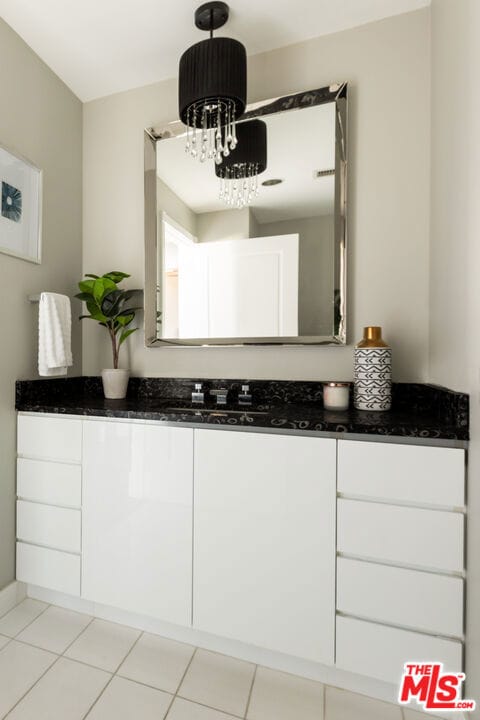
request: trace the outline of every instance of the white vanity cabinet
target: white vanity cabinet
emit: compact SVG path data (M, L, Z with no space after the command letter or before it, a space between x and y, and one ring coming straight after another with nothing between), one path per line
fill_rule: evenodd
M192 608L192 504L193 482L193 429L131 422L93 421L84 421L83 458L83 527L82 598L182 625L190 625Z
M118 608L145 619L146 628L158 621L174 637L217 649L241 656L248 644L248 656L281 653L280 666L300 673L305 660L331 667L323 671L333 683L347 686L350 673L397 688L405 661L440 661L455 673L463 669L464 595L465 450L375 441L360 441L210 427L192 428L140 420L86 418L20 413L18 419L17 506L17 579L53 592L51 602L61 602L63 595L76 596L79 603L102 605L101 615L118 618Z
M198 429L195 433L194 557L194 628L259 646L326 664L334 663L336 441L328 439Z

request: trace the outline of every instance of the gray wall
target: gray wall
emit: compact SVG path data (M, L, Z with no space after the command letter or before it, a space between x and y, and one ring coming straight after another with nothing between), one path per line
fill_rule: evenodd
M430 329L430 378L434 382L470 393L471 422L471 440L468 457L467 591L466 666L467 678L466 697L480 700L480 566L478 559L480 548L480 323L480 146L478 140L480 132L480 99L477 91L480 62L480 3L476 0L432 0L432 126ZM480 708L470 716L480 718Z
M250 209L246 207L242 209L229 209L221 211L207 212L197 214L197 234L199 242L209 242L229 239L230 240L239 240L247 238L251 236L250 229Z
M428 271L430 99L429 51L429 10L425 9L251 57L249 61L249 98L252 102L308 88L315 88L346 79L350 83L349 284L349 348L181 348L145 349L141 333L136 333L122 361L137 375L319 379L352 378L352 344L361 337L363 324L381 324L394 350L394 375L397 380L426 380L428 360ZM102 272L114 267L133 273L132 286L143 286L143 128L164 124L177 116L177 83L174 79L92 101L84 106L84 267L87 272ZM84 329L84 372L96 373L110 363L107 338L92 324Z
M71 295L82 272L81 251L81 218L82 104L4 22L0 20L0 86L2 93L0 120L0 144L23 155L44 170L43 222L43 261L39 266L0 253L0 285L2 289L2 349L0 356L0 588L14 579L15 495L15 450L16 440L14 398L15 379L37 377L38 307L27 302L28 295L44 290L55 291ZM73 322L74 375L81 373L81 338L80 323ZM75 303L74 314L78 316L80 307Z
M197 215L159 178L157 178L157 209L159 213L163 211L173 220L180 225L186 230L193 235L197 235Z

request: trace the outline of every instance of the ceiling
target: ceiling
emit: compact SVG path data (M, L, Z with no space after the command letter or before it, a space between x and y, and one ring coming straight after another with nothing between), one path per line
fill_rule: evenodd
M258 196L251 205L256 219L260 224L334 214L334 178L330 176L319 178L314 177L315 171L335 169L335 102L303 109L277 113L261 118L267 123L267 170L259 176L260 182L274 178L282 179L283 183L270 187L260 186ZM190 210L196 213L213 212L227 209L224 203L218 199L219 181L215 174L215 167L212 160L202 163L185 153L185 136L157 141L157 173L160 178Z
M193 26L193 12L200 2L192 0L39 0L0 0L0 15L68 86L84 101L176 76L179 57L186 48L206 36ZM295 0L230 0L231 19L221 33L239 39L246 45L248 54L254 54L418 9L430 4L430 0Z

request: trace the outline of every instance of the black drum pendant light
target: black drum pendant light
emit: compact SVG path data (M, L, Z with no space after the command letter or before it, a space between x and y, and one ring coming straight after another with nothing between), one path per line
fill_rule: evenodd
M258 176L267 169L267 127L265 121L254 119L249 121L241 122L237 126L238 145L221 164L215 166L215 173L220 179L220 191L219 198L230 206L242 208L251 203L258 194Z
M243 113L246 105L246 48L236 40L222 37L214 38L213 31L221 27L227 22L229 15L228 5L223 2L209 2L200 6L195 13L195 23L198 28L210 32L210 38L197 43L185 51L180 60L179 71L179 114L182 121L187 127L186 151L203 162L208 158L220 164L237 145L236 122Z

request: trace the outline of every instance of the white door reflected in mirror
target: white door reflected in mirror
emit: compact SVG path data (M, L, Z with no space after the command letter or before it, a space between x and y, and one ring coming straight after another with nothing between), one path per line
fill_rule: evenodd
M163 305L165 313L162 336L166 338L271 337L295 337L298 333L298 294L299 234L249 238L199 243L187 232L172 224L164 217L164 252Z

